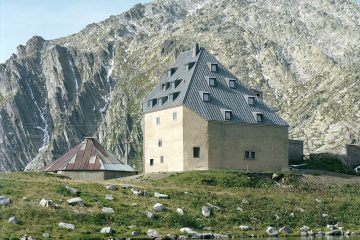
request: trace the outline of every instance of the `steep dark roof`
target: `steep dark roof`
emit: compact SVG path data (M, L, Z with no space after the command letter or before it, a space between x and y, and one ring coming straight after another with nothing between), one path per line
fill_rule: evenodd
M227 121L245 123L275 125L288 126L288 124L269 108L264 103L254 92L249 89L231 73L212 55L202 47L196 57L193 56L193 51L182 52L169 69L176 68L176 72L170 77L166 73L157 85L145 98L143 102L143 112L146 113L183 105L195 112L203 118L209 121ZM157 104L152 107L150 103L152 99L161 99L175 92L179 92L178 98L171 102L167 101L161 105ZM174 89L170 88L164 91L162 88L163 84L175 81L177 78L182 80L178 86ZM223 112L229 109L232 113L232 120L225 120ZM210 102L204 102L201 95L205 92L210 93ZM209 86L208 78L216 77L216 87ZM211 72L210 64L218 64L218 72ZM229 80L236 80L236 88L230 88L228 85ZM248 105L248 96L255 98L255 105ZM186 63L195 62L194 66L188 71L186 69ZM257 123L256 116L257 113L262 114L262 121Z
M92 138L86 138L85 140L72 149L67 152L63 156L51 163L41 169L43 171L49 172L64 171L96 171L100 170L111 171L116 171L135 172L132 167L124 163L117 159L114 155L109 152L98 142Z

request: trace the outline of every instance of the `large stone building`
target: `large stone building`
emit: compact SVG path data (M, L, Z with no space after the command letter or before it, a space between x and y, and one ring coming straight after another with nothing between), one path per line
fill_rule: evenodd
M288 168L288 124L263 103L260 93L249 89L222 65L206 50L196 44L191 51L182 52L168 70L159 83L145 98L143 102L144 124L144 172L179 171L217 169L234 169L264 171L284 170Z

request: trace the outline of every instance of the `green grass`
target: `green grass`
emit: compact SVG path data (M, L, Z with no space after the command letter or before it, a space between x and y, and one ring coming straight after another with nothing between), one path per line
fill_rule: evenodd
M339 159L331 157L325 157L325 156L315 160L308 160L297 163L298 164L306 163L306 165L298 167L298 168L303 169L312 169L328 171L332 172L348 174L355 175L360 175L357 173L351 168L343 164Z
M107 237L99 233L101 227L112 226L116 232L112 237L130 236L132 231L139 231L144 238L148 229L156 229L164 236L168 233L179 234L180 227L190 227L201 232L204 227L212 227L216 233L230 233L237 238L251 234L263 235L267 226L272 225L279 228L285 225L295 229L295 235L299 233L299 227L306 224L312 228L325 228L326 224L333 224L339 221L343 223L346 229L358 231L360 219L360 186L356 184L348 184L330 188L322 188L317 185L303 183L300 175L292 173L286 173L282 181L283 187L278 187L271 179L271 174L261 173L243 173L232 171L198 171L196 172L175 173L161 179L152 180L146 176L129 182L138 188L148 190L150 194L146 196L134 196L129 189L120 188L116 191L112 192L105 189L105 183L87 183L75 181L49 174L39 173L22 173L0 174L0 195L10 196L12 202L11 206L0 207L0 239L15 239L27 234L41 239L42 233L49 232L53 239L99 239ZM72 197L65 189L66 184L75 187L82 192L78 195L86 202L85 207L72 207L66 204L66 200ZM156 201L162 203L167 207L166 211L155 213L155 217L150 221L145 215L145 210L151 210ZM201 215L201 207L208 203L221 207L221 211L214 209L210 217L206 218ZM50 198L59 205L59 209L45 208L38 205L42 197ZM56 225L60 222L74 223L76 227L75 231L62 230ZM241 224L252 225L256 229L245 233L237 228ZM152 196L155 191L170 195L169 199L157 199ZM105 206L112 207L116 213L108 215L101 213L101 208ZM7 219L14 215L21 221L19 225L12 225L7 223ZM114 201L104 200L105 194L113 193ZM185 213L182 217L175 212L177 207L182 207ZM244 212L236 211L237 207L243 208ZM326 218L322 217L323 212L330 215ZM128 229L129 225L135 225L135 229ZM304 213L300 212L297 207L305 209ZM316 202L315 198L322 200L320 204ZM242 203L244 198L250 203ZM295 217L290 217L290 213L294 213ZM114 180L109 182L121 184ZM29 200L22 200L25 196ZM132 206L133 202L139 205ZM281 217L276 219L275 214Z

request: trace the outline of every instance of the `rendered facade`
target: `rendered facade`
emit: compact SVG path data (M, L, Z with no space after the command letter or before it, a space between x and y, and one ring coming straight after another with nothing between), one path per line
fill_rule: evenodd
M215 59L208 51L195 45L191 51L181 53L157 85L145 98L143 102L144 126L144 173L155 172L180 171L218 169L233 169L255 171L272 171L288 169L288 124L263 103L260 94L249 89L244 85Z

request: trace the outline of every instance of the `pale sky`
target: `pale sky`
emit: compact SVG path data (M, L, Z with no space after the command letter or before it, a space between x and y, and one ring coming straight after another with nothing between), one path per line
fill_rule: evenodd
M41 36L45 39L53 39L66 36L80 31L87 25L94 22L98 22L104 20L111 15L116 15L129 9L137 3L146 3L152 0L0 0L0 63L4 62L10 57L12 53L16 53L16 47L21 44L24 45L32 36L37 35Z

